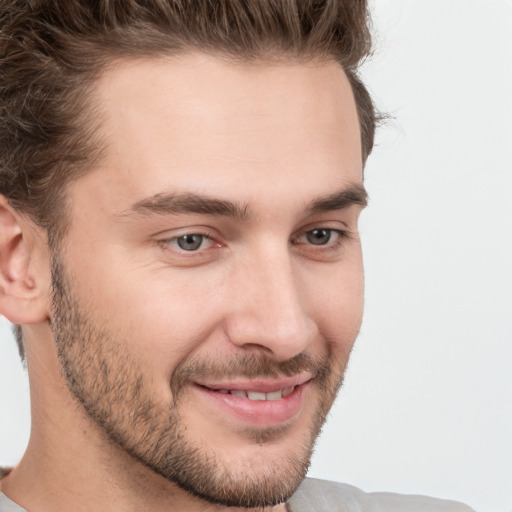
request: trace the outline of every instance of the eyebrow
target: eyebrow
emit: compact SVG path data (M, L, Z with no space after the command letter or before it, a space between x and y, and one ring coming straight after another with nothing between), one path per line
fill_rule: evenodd
M160 193L140 201L136 203L128 210L128 214L133 213L144 215L154 213L164 215L175 214L192 213L216 216L224 216L233 218L239 220L246 220L248 217L248 206L237 204L231 201L214 198L207 196L189 193L180 194L164 193Z
M244 221L249 219L249 206L245 204L240 204L230 201L193 193L159 193L138 202L120 215L124 216L134 214L144 216L151 214L167 215L192 213L215 216L224 216ZM368 196L366 190L362 185L352 185L340 191L313 201L305 210L310 213L320 213L329 211L345 209L353 205L359 205L363 207L367 206Z
M329 211L345 209L353 205L358 205L363 207L366 207L368 203L368 195L366 190L363 185L352 185L347 188L326 197L315 200L309 206L308 210L312 213L320 213Z

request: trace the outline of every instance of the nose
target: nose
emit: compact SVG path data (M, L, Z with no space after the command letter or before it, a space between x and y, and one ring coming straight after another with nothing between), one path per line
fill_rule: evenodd
M273 359L283 361L301 353L315 340L318 334L317 324L308 312L306 305L306 291L287 251L278 257L270 258L268 254L261 258L252 258L250 263L238 272L238 277L232 281L232 285L237 291L231 295L236 299L236 304L231 304L231 314L227 317L226 330L231 343L239 347L262 350L270 354Z

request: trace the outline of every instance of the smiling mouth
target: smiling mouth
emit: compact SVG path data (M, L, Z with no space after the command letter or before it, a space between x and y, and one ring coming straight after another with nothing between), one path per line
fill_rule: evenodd
M273 401L280 400L287 397L293 393L297 386L291 386L278 390L266 393L259 391L244 390L214 389L209 388L205 386L208 390L224 394L228 394L242 398L246 398L250 400L257 401Z
M195 389L200 392L199 396L201 400L210 400L214 407L209 413L214 415L223 411L228 413L228 417L253 427L266 427L286 424L299 416L305 402L305 394L316 376L309 372L304 372L294 376L275 379L240 379L211 382L195 382Z

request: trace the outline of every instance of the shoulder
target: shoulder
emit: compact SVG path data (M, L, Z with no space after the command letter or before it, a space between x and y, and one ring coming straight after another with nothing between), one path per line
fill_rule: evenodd
M380 492L376 493L367 493L351 485L306 478L289 501L290 512L323 512L327 511L338 512L472 512L472 509L465 505L457 502L416 495L404 495Z

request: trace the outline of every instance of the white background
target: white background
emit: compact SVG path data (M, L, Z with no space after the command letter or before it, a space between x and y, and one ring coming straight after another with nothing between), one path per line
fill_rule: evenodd
M362 219L367 285L365 318L341 395L318 444L310 475L351 483L365 489L427 494L465 501L480 512L512 512L512 35L512 0L376 0L373 10L377 49L373 59L365 65L364 76L380 108L395 116L379 133L378 144L366 168L366 181L372 203ZM29 432L28 386L6 321L0 321L0 464L14 464L23 452Z

